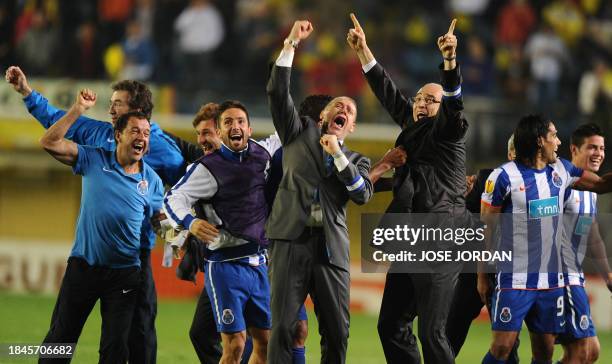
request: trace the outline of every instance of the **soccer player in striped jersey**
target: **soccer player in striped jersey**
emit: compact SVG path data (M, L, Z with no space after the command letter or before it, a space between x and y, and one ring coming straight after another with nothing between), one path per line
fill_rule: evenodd
M564 223L569 241L561 247L564 266L565 280L565 311L566 321L565 332L559 336L558 341L563 345L564 353L563 363L593 363L598 359L600 347L591 318L589 301L584 287L585 281L581 265L588 247L594 257L600 271L609 288L612 287L612 274L606 257L604 244L600 234L598 224L594 219L597 212L597 194L591 192L571 189L566 192L564 212L565 214ZM578 167L592 172L597 173L605 157L605 143L602 131L596 124L589 123L580 126L572 133L570 148L573 164Z
M560 246L564 235L563 230L558 228L563 209L563 198L568 188L604 193L612 191L612 172L601 178L592 172L578 168L566 160L558 159L556 152L560 143L553 122L539 115L529 115L522 118L514 132L516 155L515 160L504 164L493 171L487 180L482 198L481 216L486 225L485 236L488 248L492 246L492 235L499 222L500 228L499 250L511 250L513 254L512 262L505 266L497 266L496 286L492 296L492 320L493 342L482 363L505 363L522 326L523 319L529 328L534 363L546 363L552 360L555 336L562 331L565 324L563 290L565 283L561 268ZM491 291L484 264L479 265L478 290L483 303Z

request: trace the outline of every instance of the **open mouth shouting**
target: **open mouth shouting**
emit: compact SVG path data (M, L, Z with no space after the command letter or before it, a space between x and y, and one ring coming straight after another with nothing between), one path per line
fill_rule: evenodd
M344 114L339 114L334 117L332 121L328 123L327 133L332 134L337 134L341 132L347 122L347 118Z
M135 153L135 154L140 155L144 154L146 145L144 141L136 141L132 143L132 147Z
M243 144L244 136L243 132L240 130L231 130L229 136L229 141L231 145L235 147L239 147Z

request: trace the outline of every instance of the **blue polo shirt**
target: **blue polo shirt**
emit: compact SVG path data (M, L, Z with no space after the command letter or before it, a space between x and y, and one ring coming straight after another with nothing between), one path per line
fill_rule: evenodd
M74 173L82 175L82 188L80 212L77 221L75 241L70 256L84 258L91 266L104 266L112 268L121 268L140 265L141 231L147 229L146 225L153 214L161 209L163 194L163 184L158 175L143 161L141 173L127 174L117 161L115 152L96 147L78 145L78 157L73 169Z
M165 185L174 186L185 173L187 164L174 140L167 136L157 124L151 122L151 131L149 145L149 152L145 155L144 160L159 176ZM66 133L65 138L73 141L78 144L100 147L113 152L116 148L112 123L92 119L81 115ZM30 95L23 99L28 110L46 130L60 119L66 112L50 105L47 99L36 91L32 91ZM150 228L142 242L142 248L151 249L155 243L155 234Z

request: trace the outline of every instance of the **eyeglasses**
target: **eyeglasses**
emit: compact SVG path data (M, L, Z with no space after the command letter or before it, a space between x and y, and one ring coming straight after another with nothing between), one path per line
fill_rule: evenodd
M416 96L411 98L410 100L411 100L413 104L420 103L418 102L424 101L426 105L430 105L436 103L440 103L442 102L437 100L432 96L426 96L418 95Z

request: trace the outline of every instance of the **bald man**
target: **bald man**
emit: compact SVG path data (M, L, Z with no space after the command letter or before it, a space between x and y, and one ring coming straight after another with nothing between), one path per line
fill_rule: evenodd
M403 167L396 169L393 186L393 200L386 211L394 213L436 213L449 214L457 221L469 223L471 218L465 207L464 194L466 190L465 165L465 136L468 125L462 114L461 77L455 58L457 42L454 32L455 20L453 20L447 33L438 38L437 45L443 57L440 67L441 83L429 83L422 86L412 98L405 97L395 85L388 74L376 60L367 45L365 33L352 13L353 26L347 36L347 43L357 54L370 87L388 113L402 129L397 139L396 146L403 146L409 159ZM411 266L398 263L392 266L387 276L378 325L378 330L386 358L388 363L420 363L421 359L412 328L414 317L419 316L419 333L425 363L454 363L454 355L445 333L445 325L460 266L456 264L443 266L437 265L431 270L436 273L408 273Z

